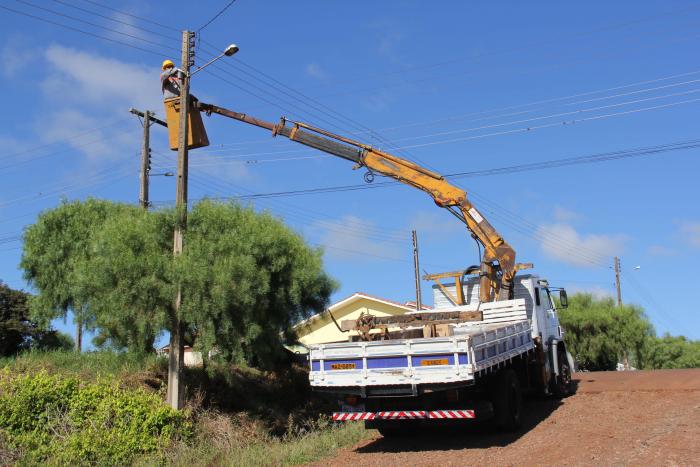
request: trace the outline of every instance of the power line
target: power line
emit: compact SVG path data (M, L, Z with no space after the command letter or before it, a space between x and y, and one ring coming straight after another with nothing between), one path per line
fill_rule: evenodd
M548 241L552 243L563 244L570 254L579 258L584 261L597 266L606 267L604 256L592 250L588 253L582 252L581 245L574 245L559 236L546 232L542 232L540 228L527 220L498 206L499 211L488 210L501 218L515 230L531 238ZM571 165L577 163L598 162L629 157L634 157L676 150L700 147L700 140L692 140L688 142L674 143L630 150L606 153L532 164L524 164L510 167L515 171L531 170L547 168L549 163L553 166ZM358 185L300 190L287 192L241 195L233 197L225 197L225 199L258 199L299 194L324 193L335 191L350 191L385 186L398 186L398 182L394 181L371 185ZM473 171L446 175L446 177L456 178L462 176L474 176L479 172ZM485 174L493 175L497 169L502 173L507 173L506 168L487 170ZM480 199L488 204L497 205L472 191L472 195ZM508 216L515 219L511 221Z
M172 26L162 24L154 21L148 18L143 17L132 14L125 11L114 8L93 0L83 0L83 1L105 9L116 12L123 15L144 21L168 30L179 32L180 30Z
M198 34L200 32L208 26L220 16L230 7L234 4L236 0L232 0L226 5L208 21L196 31Z
M85 24L117 34L147 43L172 50L178 50L169 46L121 31L103 26L86 20L62 13L56 11L51 9L33 4L25 0L15 0L15 1L52 14L56 16L62 17Z
M552 98L526 103L469 113L449 116L429 121L411 123L390 127L382 128L378 131L392 131L410 127L427 126L461 119L469 117L482 115L484 117L467 120L471 122L496 119L535 112L547 108L543 107L516 112L511 112L503 114L484 116L486 114L529 107L534 105L565 101L573 98L593 95L648 84L699 74L700 70L696 70L628 84ZM637 90L629 93L620 93L602 97L597 100L620 97L634 93L648 92L660 89L692 83L699 80L691 80L680 83ZM269 138L244 142L216 144L217 148L205 149L201 152L217 152L226 150L219 148L225 146L236 146L244 144L252 144L269 141ZM592 99L561 104L566 106L590 102ZM363 131L352 134L362 134L367 133Z
M302 104L334 119L340 122L345 122L355 128L361 130L369 135L381 144L386 144L393 149L401 151L393 143L372 129L343 114L332 108L276 79L268 74L239 59L236 62L251 70L264 78L269 82L266 84L276 91L281 93L293 99ZM249 76L254 77L249 73L231 64L227 63L225 65L231 68L244 73ZM418 160L414 155L406 154L407 157ZM423 161L422 165L427 165Z
M444 175L445 178L455 178L474 177L544 169L574 165L637 157L672 151L691 149L700 147L700 139L697 139L653 146L579 156L525 164L521 164L496 168L473 171L449 173ZM278 192L259 193L251 195L244 195L236 199L248 199L269 198L300 195L350 191L379 188L394 186L401 186L400 182L393 181L375 182L371 184L357 184L282 191Z
M104 36L67 25L25 12L17 10L1 5L0 8L12 12L16 14L25 16L60 27L93 37L115 43L157 56L162 57L163 53L147 49L115 39Z
M700 101L700 97L671 103L624 111L577 119L567 120L535 126L530 126L511 130L507 130L468 137L458 138L432 142L403 146L403 148L414 148L461 142L495 136L525 132L530 132L534 130L574 124L603 119L619 116L671 107Z
M125 21L120 20L111 16L101 14L75 5L66 2L62 0L52 0L55 2L63 5L70 8L80 11L120 24L125 25L131 28L137 29L151 34L159 36L169 40L177 40L176 36L166 36L161 33L154 31L150 29L143 28L138 25L131 22ZM119 14L127 14L123 12L118 11Z

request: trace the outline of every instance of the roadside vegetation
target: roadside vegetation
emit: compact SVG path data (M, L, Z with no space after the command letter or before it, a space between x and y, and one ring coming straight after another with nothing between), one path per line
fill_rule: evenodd
M29 352L16 357L0 359L0 464L123 465L128 464L151 465L290 465L318 460L333 454L340 447L351 445L371 435L359 424L336 426L322 414L330 408L329 402L310 395L305 371L291 364L285 371L269 372L238 365L212 364L209 369L187 368L186 379L188 405L184 411L174 411L163 403L167 375L166 362L161 358L108 351L82 353L61 352Z
M295 363L282 344L293 338L292 324L324 309L337 283L323 271L322 251L309 245L277 218L234 203L199 202L190 209L185 252L176 258L172 256L175 213L171 210L144 210L130 205L92 199L64 203L41 214L25 232L21 267L36 296L0 284L0 464L91 465L289 465L318 460L371 435L359 424L334 425L325 415L337 406L335 401L311 395L307 370ZM567 345L583 370L610 370L622 361L641 369L700 367L700 344L681 337L658 337L639 306L616 307L612 300L599 300L587 295L575 295L561 315ZM179 321L187 344L204 357L201 367L184 369L186 409L176 412L164 404L167 375L167 360L154 354L156 336L172 330ZM49 328L52 320L66 317L70 311L82 327L97 333L93 345L100 350L82 354L70 351L72 339ZM172 305L177 287L186 292L179 310Z
M569 307L560 311L560 320L566 332L564 337L567 347L574 357L579 369L591 371L614 370L619 362L638 369L655 369L696 368L700 367L700 341L694 341L681 336L674 337L667 334L662 337L657 337L653 327L641 307L634 305L625 305L618 307L612 298L596 298L589 294L576 294L569 298Z

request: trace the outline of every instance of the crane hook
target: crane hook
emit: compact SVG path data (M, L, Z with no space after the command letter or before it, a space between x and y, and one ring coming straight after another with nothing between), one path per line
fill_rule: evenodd
M373 182L375 177L374 173L372 171L368 170L363 176L365 182L368 183L368 184Z

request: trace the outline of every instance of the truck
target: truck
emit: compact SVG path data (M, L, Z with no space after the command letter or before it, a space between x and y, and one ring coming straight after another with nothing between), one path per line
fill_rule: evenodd
M522 395L525 391L565 398L571 390L572 359L566 348L554 298L558 294L559 307L567 306L566 290L550 286L547 280L536 275L517 272L534 267L531 263L516 263L516 252L470 201L465 190L449 182L445 177L414 162L352 139L307 124L282 118L276 124L215 105L196 101L188 105L191 121L198 121L199 113L216 114L268 130L273 134L352 162L355 169L365 168L364 180L369 183L379 174L428 193L437 206L447 210L463 223L480 248L480 264L459 271L430 275L425 278L435 281L434 294L435 310L421 310L401 316L383 317L362 314L357 320L335 323L349 336L347 341L311 346L309 357L309 379L312 389L338 397L340 409L331 415L337 421L364 420L366 425L389 437L414 426L462 423L469 420L489 420L500 429L511 430L520 427L522 416ZM172 148L176 149L179 120L177 106L166 106ZM208 142L203 125L191 125L187 133L190 147L201 147L201 141ZM444 285L442 280L454 278L454 285Z

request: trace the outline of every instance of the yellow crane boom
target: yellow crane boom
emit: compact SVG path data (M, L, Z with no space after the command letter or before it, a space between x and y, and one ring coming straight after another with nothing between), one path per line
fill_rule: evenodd
M480 279L480 301L485 302L513 299L513 281L518 270L531 268L533 264L519 264L515 262L516 254L514 250L475 207L469 200L465 191L451 184L441 175L426 169L412 162L353 140L301 122L289 121L283 118L275 124L217 106L199 102L197 106L208 114L214 113L252 125L270 130L274 136L283 136L296 142L356 163L356 168L367 167L369 174L378 173L419 189L430 195L437 205L447 209L467 226L473 237L483 245L484 249L479 269ZM178 130L169 126L171 132Z

